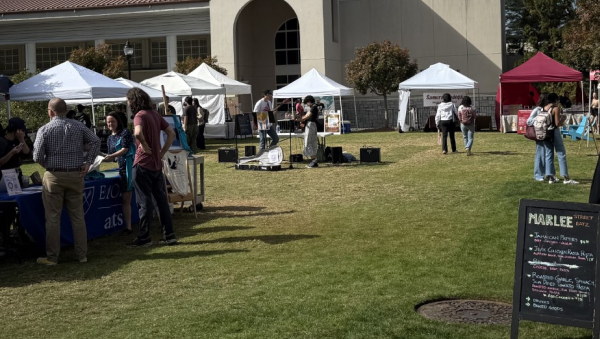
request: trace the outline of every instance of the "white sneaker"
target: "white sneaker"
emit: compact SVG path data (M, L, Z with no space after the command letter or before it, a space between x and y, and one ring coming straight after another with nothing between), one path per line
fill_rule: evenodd
M568 179L570 180L564 180L563 184L564 183L565 184L569 184L573 185L578 184L580 183L572 179Z
M549 184L553 184L560 181L559 180L558 178L553 176L549 176L548 179L549 180Z
M546 180L544 178L540 178L538 179L534 179L534 180L539 182L543 182Z

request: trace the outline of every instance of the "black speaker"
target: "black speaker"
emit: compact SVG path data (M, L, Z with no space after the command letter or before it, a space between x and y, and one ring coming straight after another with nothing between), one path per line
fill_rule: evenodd
M238 159L238 150L235 148L222 148L218 149L218 162L221 163L232 163L230 162L236 163Z
M290 157L290 162L294 162L299 163L303 162L303 155L301 154L292 154Z
M245 156L252 156L256 155L256 146L245 146Z
M334 164L338 164L343 162L343 160L342 147L331 147L331 153L332 163Z
M360 151L360 162L363 163L377 163L381 162L380 153L380 148L361 148Z

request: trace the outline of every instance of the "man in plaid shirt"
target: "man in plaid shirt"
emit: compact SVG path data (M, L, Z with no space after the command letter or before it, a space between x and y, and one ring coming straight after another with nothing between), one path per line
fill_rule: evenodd
M87 234L83 206L84 178L90 166L95 159L100 147L100 139L81 122L66 118L67 108L65 101L59 98L53 98L48 105L48 115L51 121L39 129L34 146L33 159L46 169L43 178L43 186L42 197L45 211L46 227L46 251L47 257L38 258L37 262L44 265L53 266L57 264L60 251L60 218L64 203L69 214L72 225L76 255L79 262L87 262ZM86 145L87 153L84 158L84 145Z

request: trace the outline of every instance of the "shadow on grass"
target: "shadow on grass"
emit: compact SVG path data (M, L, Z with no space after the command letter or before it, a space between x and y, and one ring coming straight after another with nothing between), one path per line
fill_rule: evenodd
M220 232L224 232L242 230L246 230L255 228L256 227L248 226L216 226L212 227L204 227L197 229L195 233L206 234Z
M230 237L217 239L213 240L203 241L186 242L182 244L191 245L212 244L217 243L231 243L253 241L260 241L272 245L281 244L304 239L311 239L319 237L318 235L303 235L272 235L258 236L236 237Z
M0 287L17 287L46 282L65 282L100 279L118 270L124 265L134 261L159 260L175 260L250 252L246 250L241 249L193 251L173 251L177 246L164 246L171 251L159 253L152 252L154 247L112 251L103 253L93 252L89 262L82 264L74 261L72 253L62 256L57 266L47 267L31 262L21 265L0 265L0 276L4 277L0 281Z
M135 258L137 260L154 260L177 259L182 259L198 257L204 257L217 255L221 255L233 253L245 253L250 251L248 250L231 249L229 250L219 250L197 251L179 251L175 252L155 253L151 253ZM180 245L175 245L178 246L185 245L185 243L181 243Z
M206 207L202 210L206 212L221 211L233 211L238 212L243 211L252 212L257 211L261 211L265 209L265 207L251 206L221 206L217 207Z
M474 155L485 155L483 156L490 155L520 155L521 153L509 151L488 151L486 152L474 152Z

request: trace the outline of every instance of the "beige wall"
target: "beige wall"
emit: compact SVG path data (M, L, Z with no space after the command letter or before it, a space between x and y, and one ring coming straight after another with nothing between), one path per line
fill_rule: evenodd
M410 55L418 61L420 69L425 69L430 65L437 62L447 63L455 69L479 82L482 93L495 93L499 75L502 71L503 41L503 1L491 0L355 0L340 2L342 39L342 64L344 65L354 58L354 48L363 47L374 41L391 40L410 50Z
M503 51L503 0L356 0L339 2L340 42L333 42L331 0L212 0L210 4L212 54L218 56L220 64L236 79L248 81L252 84L255 97L263 88L274 88L274 36L277 29L284 21L296 16L300 24L301 54L301 71L302 75L313 67L339 82L345 83L345 65L354 58L355 48L365 46L374 41L391 40L410 50L411 57L417 59L420 69L425 69L433 63L442 62L479 82L482 93L494 93L502 69Z

